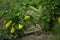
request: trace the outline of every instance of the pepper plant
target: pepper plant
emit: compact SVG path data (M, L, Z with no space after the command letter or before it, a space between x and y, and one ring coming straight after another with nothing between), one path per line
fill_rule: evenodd
M45 31L49 31L52 30L52 27L53 27L54 23L56 22L56 16L55 15L57 15L54 12L56 12L58 9L54 9L57 8L56 5L58 5L59 4L59 1L56 0L37 0L37 1L36 0L13 0L11 1L11 0L8 1L7 2L4 2L4 4L2 2L0 7L2 8L0 10L1 10L1 16L2 16L3 20L0 22L5 23L4 30L6 32L4 34L6 34L6 36L9 36L10 39L15 38L16 36L23 36L25 31L27 31L29 27L29 26L36 26L36 24L38 24L41 25L42 28L42 31L44 29ZM58 18L58 21L60 22L60 17ZM5 37L4 38L3 37L0 37L4 39ZM2 0L1 0L2 1ZM4 6L3 6L4 5ZM60 14L60 13L59 13ZM8 37L7 37L8 38Z

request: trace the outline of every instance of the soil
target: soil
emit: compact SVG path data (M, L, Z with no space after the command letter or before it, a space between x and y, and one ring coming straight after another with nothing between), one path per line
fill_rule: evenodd
M17 40L55 40L55 36L52 34L42 34L38 35L32 34L31 35L27 35L27 36L20 38L15 39Z

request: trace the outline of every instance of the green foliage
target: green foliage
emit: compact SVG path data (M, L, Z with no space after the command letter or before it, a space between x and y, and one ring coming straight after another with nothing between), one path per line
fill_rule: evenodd
M60 8L59 4L60 0L56 1L58 0L36 0L38 1L34 0L3 0L5 1L0 0L0 14L3 18L4 19L2 23L6 23L7 25L7 21L8 23L11 19L12 21L12 23L8 29L6 29L6 33L4 34L8 35L9 34L10 35L14 35L13 38L15 35L20 36L24 35L24 31L26 31L29 27L29 25L34 26L32 25L40 24L44 30L45 29L47 31L51 30L51 29L56 21L57 16L59 15L60 17L60 10L59 6ZM16 30L14 34L10 34L11 29L13 26ZM19 30L18 29L18 24L22 24L23 25L23 29ZM24 20L25 16L28 16L31 17L27 19L29 20ZM58 29L57 27L56 31ZM9 37L10 37L11 36L9 36Z

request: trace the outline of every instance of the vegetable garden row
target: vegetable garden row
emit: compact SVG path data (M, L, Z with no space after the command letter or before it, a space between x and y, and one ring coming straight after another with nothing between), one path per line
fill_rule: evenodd
M31 33L29 32L33 33L37 30L37 32L42 32L43 31L48 32L53 31L57 34L60 34L59 27L60 29L59 25L60 27L60 2L59 4L60 0L3 0L5 1L1 0L0 1L0 17L2 17L1 21L0 19L0 24L4 24L3 28L1 25L0 32L0 38L2 39L6 39L10 40L8 39L12 40L17 37L20 37L21 35L21 37L28 33ZM39 29L32 30L34 29L33 28L37 28ZM39 26L39 28L37 26L38 24ZM31 30L30 32L30 28L32 28ZM26 32L27 32L27 33L26 34Z

